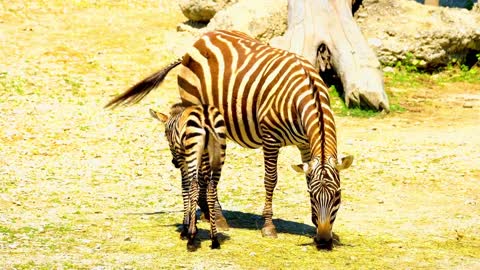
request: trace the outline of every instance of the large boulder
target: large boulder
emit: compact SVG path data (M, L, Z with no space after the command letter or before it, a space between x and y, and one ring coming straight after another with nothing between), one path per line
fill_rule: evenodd
M190 20L196 22L207 22L220 10L231 4L236 2L238 0L182 0L178 2L184 15Z
M423 5L413 1L389 0L364 0L362 5L355 14L356 20L367 40L376 53L381 63L385 65L394 65L398 62L406 62L421 68L436 68L453 62L462 63L470 56L480 52L480 13L457 8L436 7Z
M480 13L480 3L478 2L474 4L472 8L472 11L475 12Z
M208 24L205 30L209 31L217 29L232 29L244 32L265 42L276 36L282 35L287 27L287 0L260 0L256 1L242 0L229 6L215 14Z
M394 65L399 62L408 62L420 68L434 68L454 62L463 63L467 58L480 52L480 8L478 3L469 11L465 9L428 6L413 1L396 0L364 0L355 14L355 19L368 43L376 53L381 64L386 65ZM246 0L237 0L238 2L231 0L209 20L207 27L199 29L184 24L178 29L200 33L215 29L234 29L243 31L257 38L268 42L271 37L283 35L287 27L287 0L260 0L256 1ZM202 2L213 2L204 0L196 2L200 6Z

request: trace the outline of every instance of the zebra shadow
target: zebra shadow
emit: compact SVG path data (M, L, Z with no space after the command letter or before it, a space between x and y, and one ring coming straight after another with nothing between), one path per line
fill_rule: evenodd
M238 229L259 230L259 235L263 225L263 217L260 215L238 211L227 210L223 209L223 214L227 221L230 228ZM307 224L281 219L272 219L275 225L278 233L283 233L309 237L313 237L315 234L315 227ZM202 242L209 241L210 239L208 229L198 228L198 231L195 243L196 248L200 248ZM221 244L231 239L230 232L219 230L218 235L218 239ZM334 245L339 246L349 246L349 244L342 243L339 236L334 231L333 236ZM180 211L158 211L160 212L140 213L140 215L153 215L170 214L173 212L182 212ZM166 226L170 226L175 227L177 231L180 235L183 225L179 223L173 223L175 224L163 225ZM202 222L207 222L201 219L200 215L201 213L199 209L197 211L197 221ZM315 245L312 240L312 243L300 244L302 246Z
M222 212L228 223L229 227L238 229L261 230L263 226L263 217L260 215L238 211L226 210L224 208ZM285 233L306 236L313 236L315 233L315 227L307 224L281 219L272 219L275 225L278 233ZM128 213L135 215L159 215L176 213L180 213L183 211L178 210L176 211L162 211L139 213ZM168 226L176 227L177 232L181 232L182 224L178 223L167 225ZM197 209L197 221L202 222L209 222L202 219L200 209ZM208 230L202 230L202 236L204 231L208 232Z
M256 230L261 231L263 224L263 217L260 215L249 213L243 213L245 212L226 210L224 208L223 213L228 223L231 228L243 229ZM316 228L313 226L298 222L281 219L272 219L275 225L278 233L283 233L304 236L312 238L315 235ZM340 239L339 235L333 232L333 241L336 246L348 246L348 244L342 243ZM301 244L299 245L304 246L314 245L313 238L311 243Z
M237 211L225 210L224 208L223 213L230 227L233 228L255 230L261 230L263 225L263 216L255 214ZM313 236L315 232L315 227L302 223L281 219L272 219L275 225L278 233L283 233L306 236Z

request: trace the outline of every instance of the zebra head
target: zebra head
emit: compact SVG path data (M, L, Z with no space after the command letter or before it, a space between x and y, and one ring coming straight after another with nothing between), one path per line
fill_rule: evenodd
M339 171L347 168L353 163L353 156L347 156L338 161L333 158L328 159L327 162L322 162L320 157L313 158L309 163L295 166L297 171L300 166L301 170L305 172L307 180L308 190L310 197L312 213L312 221L316 227L316 234L314 238L317 248L324 249L332 249L333 239L332 229L341 200L341 193Z
M178 154L175 147L175 141L174 137L173 132L177 118L175 117L169 117L166 115L162 113L156 111L152 109L149 110L149 111L152 117L153 117L161 122L165 124L165 136L169 144L169 146L172 156L172 162L174 166L178 169L181 165L178 158Z

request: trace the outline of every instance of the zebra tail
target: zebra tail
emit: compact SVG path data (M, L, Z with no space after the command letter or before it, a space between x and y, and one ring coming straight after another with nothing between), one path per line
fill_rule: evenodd
M216 169L220 168L221 164L221 154L220 150L221 148L220 139L218 135L213 129L212 127L208 126L206 128L210 138L208 141L208 149L210 165L212 169Z
M120 105L134 104L140 101L155 88L159 86L163 81L168 73L182 62L181 57L174 62L159 71L156 72L139 82L120 95L111 100L104 108L111 108L113 109Z

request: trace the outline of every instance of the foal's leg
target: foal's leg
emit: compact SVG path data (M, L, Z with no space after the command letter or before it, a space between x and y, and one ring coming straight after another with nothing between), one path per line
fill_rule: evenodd
M182 184L181 182L182 189L183 211L184 216L183 217L182 230L181 228L180 238L184 240L186 239L188 231L189 217L188 213L189 209L189 189L190 183L188 175L187 166L184 160L182 160L180 164L182 164L181 169Z
M215 202L217 201L216 183L213 182L215 181L209 181L208 185L207 194L207 200L209 208L210 222L210 236L212 243L211 248L214 249L220 248L220 244L217 237L216 220Z
M207 185L210 179L210 170L209 157L207 152L205 151L203 155L202 156L202 163L200 172L199 177L199 189L200 187L199 194L199 199L198 204L201 210L202 214L201 216L202 220L204 220L208 221L209 219L209 212L207 200Z
M207 184L212 181L218 183L219 177L220 179L221 168L216 170L211 171L211 168L209 162L209 155L206 151L202 157L202 173L204 181L200 182L200 192L199 205L204 215L204 219L208 221L209 219L209 206L207 202ZM214 207L216 216L216 225L221 229L225 231L229 229L229 226L226 219L223 214L222 208L216 195ZM223 164L223 157L222 162Z
M196 208L198 200L198 196L199 188L197 176L195 175L192 180L191 183L189 191L189 224L187 238L188 238L187 247L188 250L192 251L196 248L194 243L194 239L197 233L196 218Z

